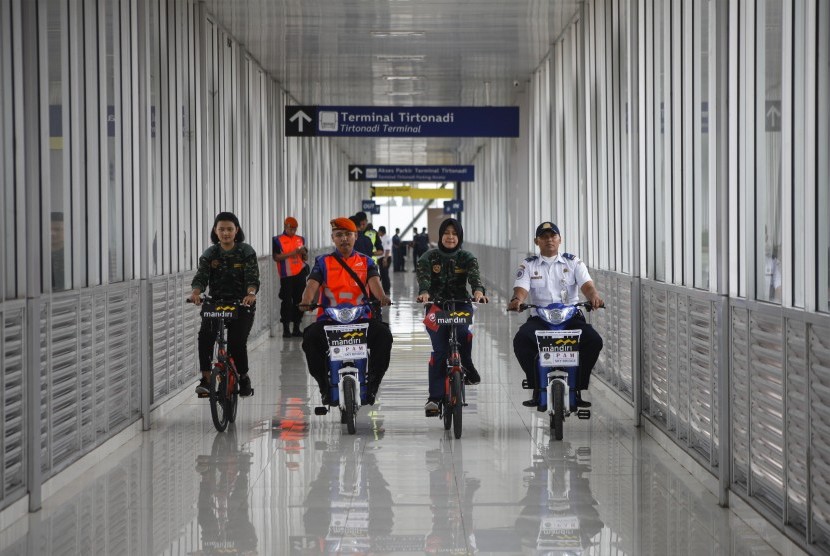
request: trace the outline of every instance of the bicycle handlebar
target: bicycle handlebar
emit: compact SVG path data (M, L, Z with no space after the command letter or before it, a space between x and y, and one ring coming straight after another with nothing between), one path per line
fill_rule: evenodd
M483 300L477 301L472 298L467 298L465 299L434 299L423 302L424 305L436 304L451 303L476 303L483 304L488 303Z
M368 306L371 308L380 308L381 304L380 300L372 299L372 300L358 304L353 306ZM317 303L311 303L307 304L297 304L297 307L303 306L308 308L309 311L319 308L327 308L322 305ZM392 305L392 303L389 304Z
M593 305L588 301L581 301L569 306L584 308L588 312L594 310ZM519 304L518 312L524 311L528 309L539 308L544 309L548 307L546 305L526 304ZM599 308L605 309L606 307L604 302Z

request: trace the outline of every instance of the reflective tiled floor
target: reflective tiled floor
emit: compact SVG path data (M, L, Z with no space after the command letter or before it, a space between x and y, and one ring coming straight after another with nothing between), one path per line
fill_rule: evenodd
M242 402L237 422L227 433L215 433L206 401L193 398L156 419L153 430L128 443L67 488L45 501L43 509L0 533L3 554L320 554L324 553L565 554L772 554L777 552L733 512L718 507L716 498L598 391L593 391L594 413L590 421L566 421L565 442L551 442L546 416L520 404L526 397L511 350L511 337L522 317L505 314L501 299L478 310L474 358L484 382L468 389L470 405L465 409L463 438L456 441L437 420L423 417L429 344L416 306L412 272L393 274L393 305L388 316L395 339L392 362L375 407L361 409L356 436L347 435L335 412L321 418L312 413L318 398L307 375L299 339L272 338L254 350L252 373L257 395Z

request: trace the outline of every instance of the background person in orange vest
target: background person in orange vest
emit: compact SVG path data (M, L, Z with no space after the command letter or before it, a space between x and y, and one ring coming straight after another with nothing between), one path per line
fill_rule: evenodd
M299 307L303 310L309 310L309 305L315 302L325 307L332 307L341 304L358 305L368 301L364 292L373 296L385 307L392 303L380 284L378 267L370 257L358 252L354 249L358 228L350 218L340 217L331 221L332 232L331 237L335 247L333 252L317 257L309 276ZM377 391L389 364L393 339L387 323L375 318L356 322L369 322L367 342L370 353L367 382L367 403L373 406ZM302 348L305 353L309 372L317 381L325 405L330 404L327 359L328 345L323 327L330 323L322 308L317 311L317 321L305 328ZM339 259L350 268L362 284L358 284L338 260Z
M303 237L296 234L298 222L294 217L288 216L284 222L284 233L273 237L272 254L280 279L280 288L279 297L282 301L281 305L280 318L284 328L283 335L284 339L292 336L301 337L300 323L303 313L297 307L300 301L308 272L308 267L306 263L308 251ZM293 335L290 327L293 322Z

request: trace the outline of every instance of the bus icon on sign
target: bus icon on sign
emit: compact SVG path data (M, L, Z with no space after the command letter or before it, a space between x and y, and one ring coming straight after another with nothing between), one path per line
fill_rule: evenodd
M318 127L320 131L333 132L338 132L338 113L335 111L320 111L318 117L319 118Z
M377 179L378 175L378 169L376 168L366 168L366 178L369 179Z

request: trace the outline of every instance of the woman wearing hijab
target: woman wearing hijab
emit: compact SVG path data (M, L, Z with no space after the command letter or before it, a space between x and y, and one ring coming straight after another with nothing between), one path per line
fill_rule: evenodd
M471 297L467 289L468 282L473 292L472 299L477 302L488 302L481 278L477 259L473 254L461 248L463 241L463 230L459 222L453 218L447 218L439 225L439 238L438 247L427 251L417 260L417 277L419 288L418 302L424 303L434 299L467 299ZM433 350L429 363L429 397L425 406L426 416L435 416L438 412L438 405L444 394L445 361L448 355L450 327L442 327L434 329L427 327ZM466 383L472 385L480 383L480 376L472 362L472 332L467 325L458 325L457 336L460 342L461 362L466 371ZM472 310L472 304L456 305L456 309Z

